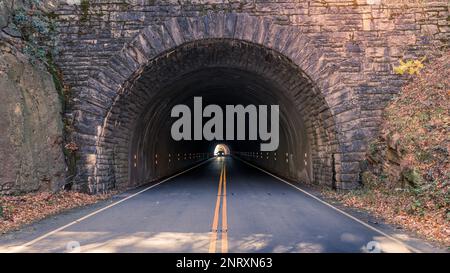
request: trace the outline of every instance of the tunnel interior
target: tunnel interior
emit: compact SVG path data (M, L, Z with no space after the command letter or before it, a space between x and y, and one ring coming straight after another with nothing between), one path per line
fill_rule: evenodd
M187 168L198 162L213 156L212 152L218 144L225 144L233 155L249 161L269 171L286 178L302 182L312 182L331 181L331 153L323 148L328 146L327 130L323 120L324 113L330 110L314 84L303 71L282 55L268 48L242 41L227 39L211 39L188 43L178 47L152 60L131 80L117 100L106 123L105 138L102 151L110 161L108 188L136 186L163 178ZM171 135L171 127L177 119L171 116L172 108L176 105L187 105L190 109L194 109L194 97L201 98L203 108L209 105L216 105L223 109L228 105L269 105L279 105L279 145L275 151L260 151L261 140L248 140L248 130L251 122L248 114L246 121L246 140L174 140ZM203 125L211 118L203 118ZM119 66L116 73L120 73ZM226 129L224 125L224 137Z
M217 144L214 149L213 153L214 155L218 155L219 152L222 152L224 156L225 155L230 155L231 153L231 151L227 144L219 143L221 144Z

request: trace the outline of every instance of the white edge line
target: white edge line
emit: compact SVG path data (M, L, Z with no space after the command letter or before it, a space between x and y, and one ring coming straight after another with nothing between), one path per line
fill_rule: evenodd
M131 195L102 208L69 223L56 229L49 232L24 244L20 245L21 246L12 247L12 250L7 251L7 253L13 253L22 251L23 249L32 245L52 235L69 227L95 215L110 208L128 200L138 195L155 187L176 177L192 170L210 161L212 159L208 159L194 166L165 179L157 183L147 187Z
M417 253L421 253L421 251L413 247L408 245L400 240L372 226L357 218L338 208L325 201L314 195L294 185L286 180L275 175L257 166L238 157L234 157L248 165L261 171L294 188L325 205L355 221L364 226L390 239L402 245L406 248L412 251Z

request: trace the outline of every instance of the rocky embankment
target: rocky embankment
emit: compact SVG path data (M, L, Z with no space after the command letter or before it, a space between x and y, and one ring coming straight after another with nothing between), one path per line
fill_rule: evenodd
M27 8L28 1L7 1L0 1L0 129L0 194L15 194L39 190L49 190L54 191L59 188L64 181L65 175L65 161L62 147L63 135L63 126L61 116L61 102L52 76L43 65L38 62L32 62L28 56L22 53L25 42L16 29L12 25L14 11ZM43 8L48 9L52 8L56 1L45 1Z
M425 69L418 75L414 75L409 83L404 86L400 95L392 100L385 110L384 117L379 136L369 145L365 164L365 170L362 174L363 187L350 192L337 192L323 191L327 196L340 201L348 206L366 210L397 226L419 234L427 239L435 241L449 247L450 241L450 107L450 52L443 52L443 56L425 63Z

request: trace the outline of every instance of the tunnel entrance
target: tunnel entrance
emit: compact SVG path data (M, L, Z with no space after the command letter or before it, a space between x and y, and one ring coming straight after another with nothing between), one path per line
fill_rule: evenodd
M221 153L226 156L231 154L230 150L228 146L224 144L219 144L215 146L213 154L215 155L219 155L219 153Z
M224 141L224 151L251 162L269 171L294 181L324 183L331 184L332 178L331 166L332 138L323 118L331 116L327 104L312 80L297 66L285 56L271 49L245 41L233 39L205 39L183 44L149 61L124 87L116 99L105 124L101 152L103 158L109 159L108 180L107 188L138 185L166 177L212 156L211 152L221 140L209 141L204 140L176 141L171 137L170 128L174 120L171 116L171 109L178 104L192 105L193 97L201 97L205 105L214 104L223 107L227 105L279 105L279 145L277 150L268 152L260 152L260 141L248 140ZM121 73L118 65L116 72Z

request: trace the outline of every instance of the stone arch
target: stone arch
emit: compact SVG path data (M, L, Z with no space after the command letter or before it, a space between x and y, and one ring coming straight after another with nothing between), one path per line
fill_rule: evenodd
M314 116L308 125L308 137L314 147L313 163L314 181L329 184L335 176L338 187L345 188L354 183L358 175L357 158L347 157L348 153L352 154L355 148L350 144L356 133L357 123L340 125L358 114L358 107L351 103L352 91L347 89L342 83L335 64L327 63L320 50L314 46L310 39L305 36L294 27L277 25L268 19L233 13L210 13L206 16L194 18L178 17L145 27L130 43L126 44L120 52L112 57L107 64L91 74L87 86L82 88L78 96L79 102L73 107L76 118L76 138L80 145L82 154L78 164L78 174L76 179L75 188L93 193L107 190L125 182L129 177L125 166L116 166L116 149L126 149L126 147L115 148L116 139L107 137L121 121L113 118L119 115L117 106L120 102L135 85L147 67L158 63L181 47L204 41L236 41L237 46L245 45L270 51L275 58L284 58L298 69L298 73L306 81L295 83L297 88L308 88L309 92L291 94L299 106L312 111L307 115ZM332 174L333 168L337 173Z

